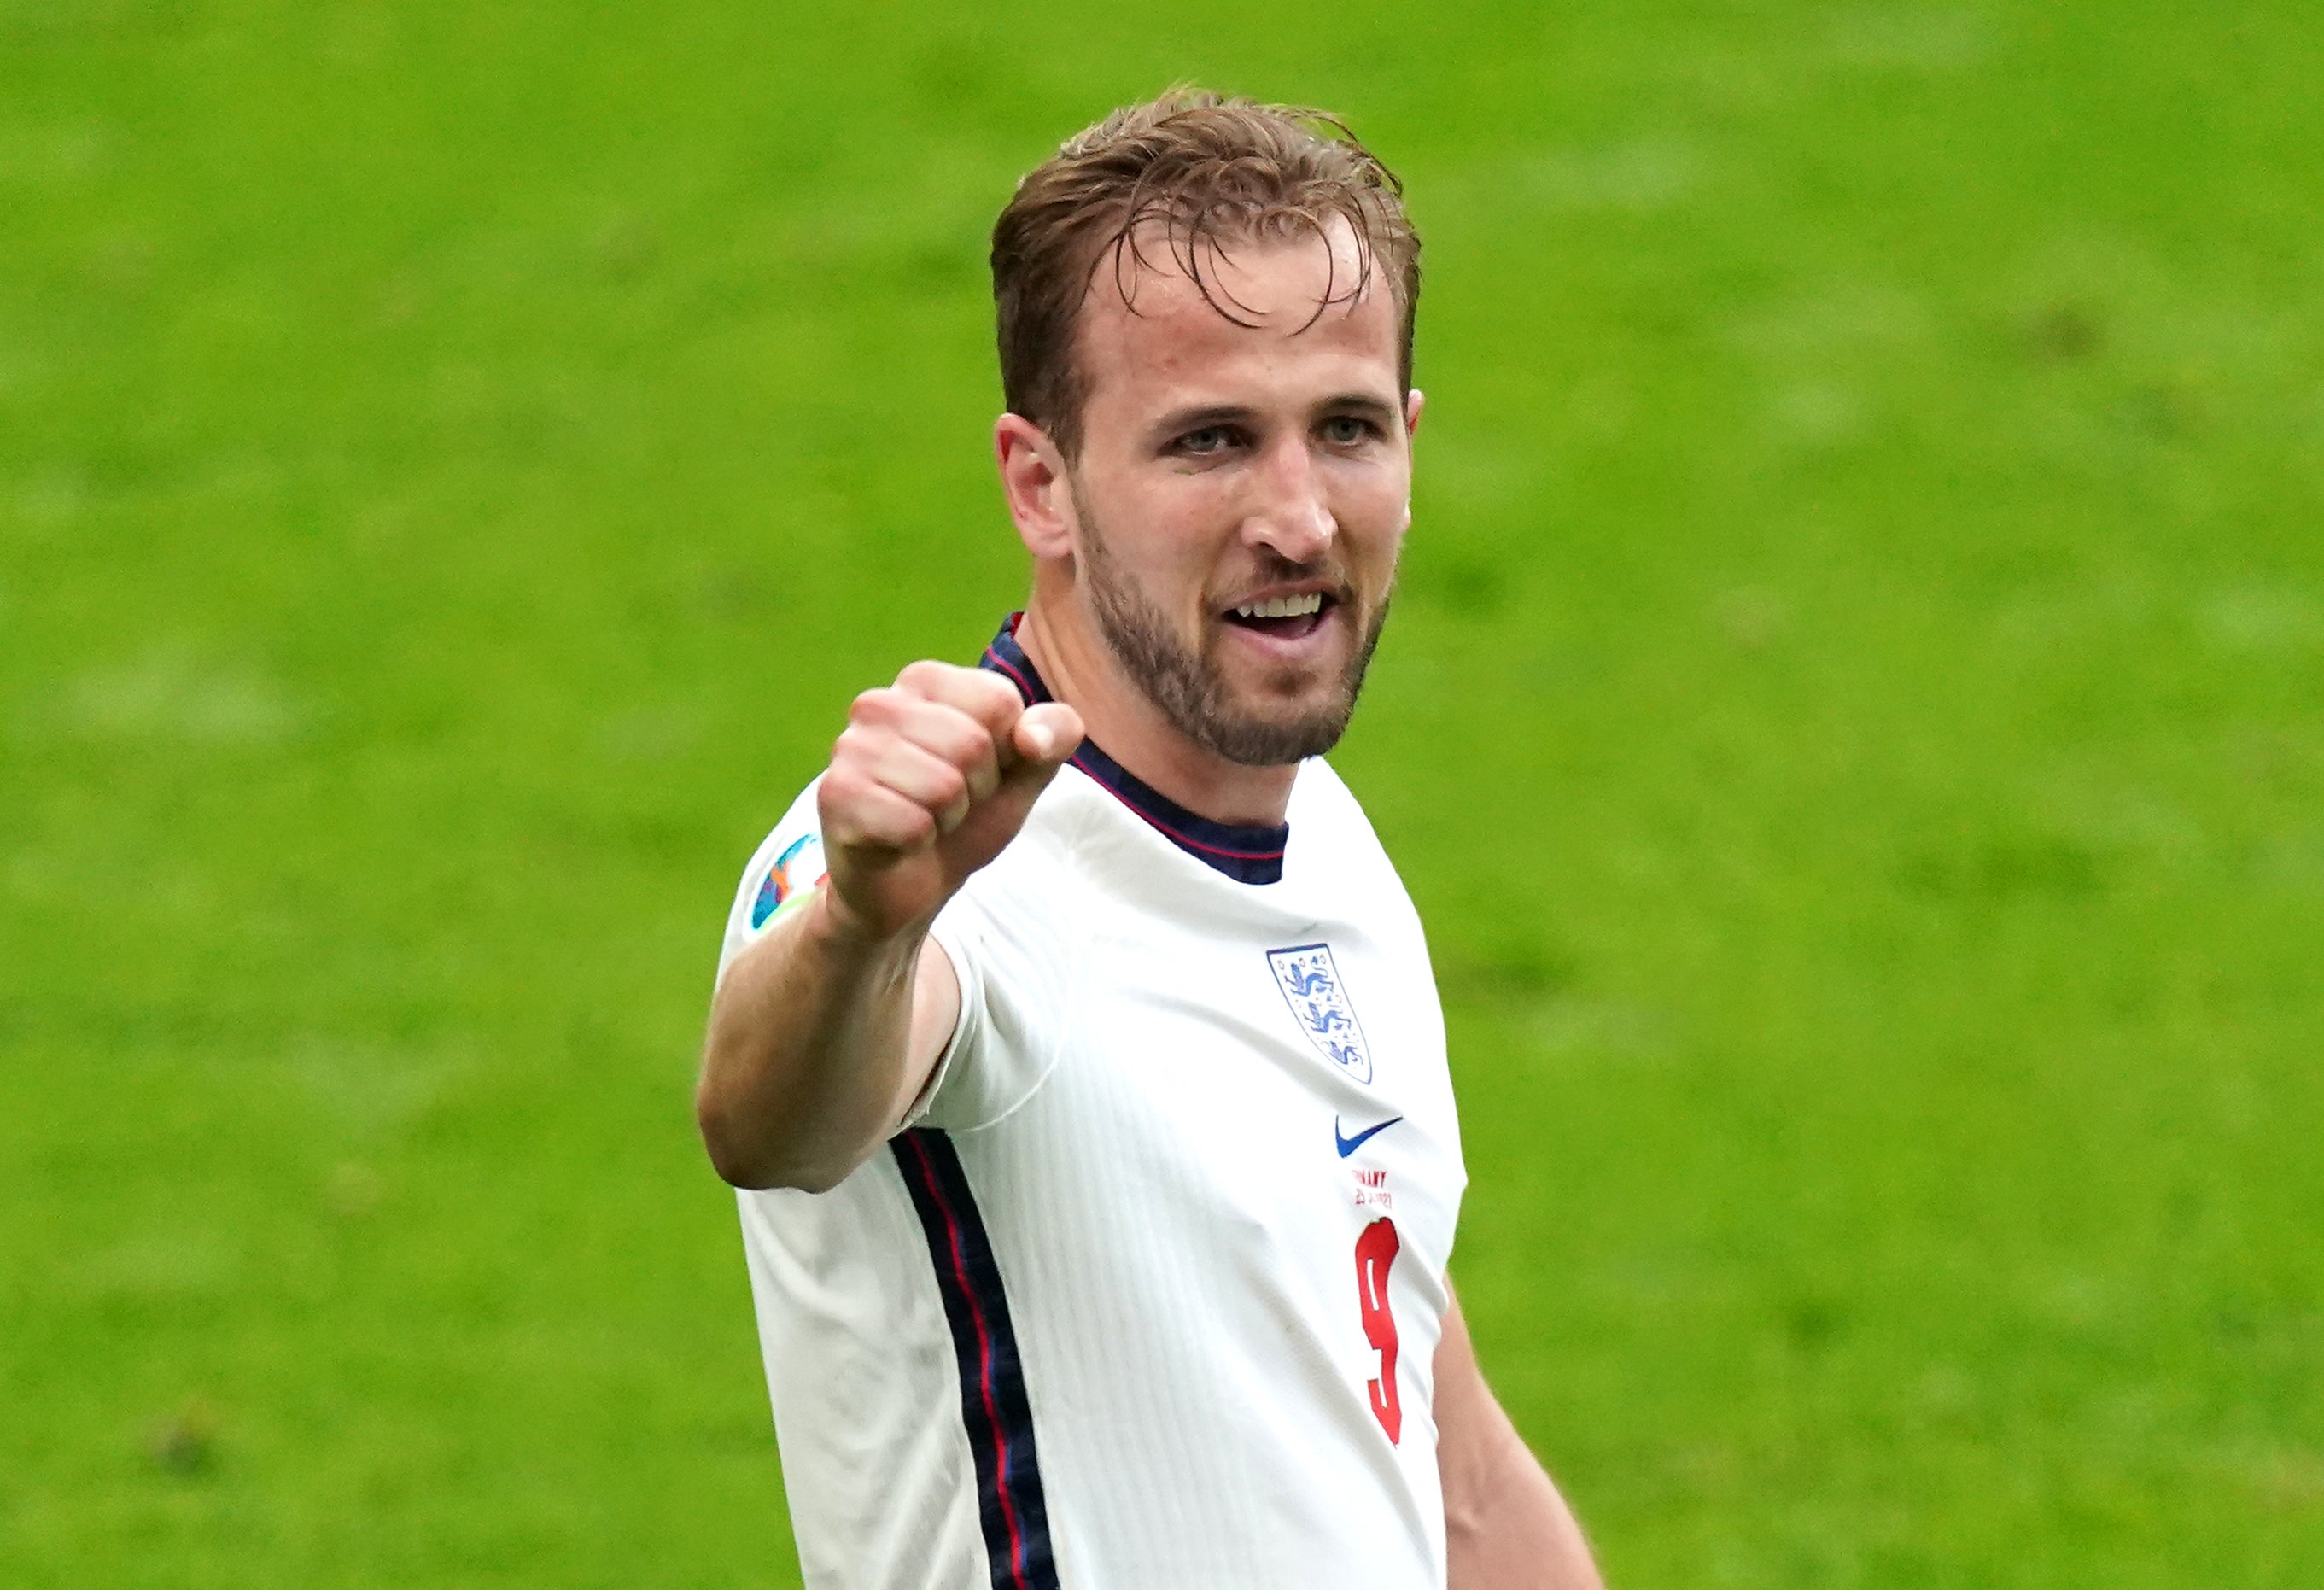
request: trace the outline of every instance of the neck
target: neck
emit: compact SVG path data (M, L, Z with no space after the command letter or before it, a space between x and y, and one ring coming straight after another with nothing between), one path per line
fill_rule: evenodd
M1126 671L1073 594L1045 591L1037 584L1016 635L1054 697L1078 711L1092 740L1136 778L1186 809L1217 823L1271 827L1284 823L1297 765L1251 767L1231 763L1192 741L1167 720Z

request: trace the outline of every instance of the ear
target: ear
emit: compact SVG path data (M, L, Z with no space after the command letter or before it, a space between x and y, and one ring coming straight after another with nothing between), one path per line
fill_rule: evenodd
M1004 412L994 424L994 443L996 461L1010 517L1028 551L1038 559L1065 558L1072 554L1074 522L1069 478L1059 449L1040 428L1020 415Z
M1425 402L1425 393L1416 388L1406 393L1405 407L1407 448L1417 431ZM1407 476L1407 493L1402 516L1402 528L1408 532L1412 521L1412 516Z

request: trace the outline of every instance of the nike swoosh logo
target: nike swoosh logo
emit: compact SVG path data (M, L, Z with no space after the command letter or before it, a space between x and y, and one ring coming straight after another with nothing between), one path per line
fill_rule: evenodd
M1402 1121L1401 1115L1369 1127L1351 1138L1341 1133L1338 1118L1334 1117L1334 1132L1339 1156L1345 1159L1372 1137Z

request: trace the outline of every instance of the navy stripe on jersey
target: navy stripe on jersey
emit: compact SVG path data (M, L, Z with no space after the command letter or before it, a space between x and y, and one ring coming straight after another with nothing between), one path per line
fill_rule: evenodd
M1177 847L1226 875L1246 883L1267 884L1280 881L1289 826L1260 827L1221 824L1187 810L1135 777L1093 742L1086 739L1071 761ZM1011 614L982 657L980 665L1010 677L1029 706L1053 698L1014 633L1022 614Z
M991 1584L998 1590L1057 1590L1057 1579L1023 1372L997 1262L956 1151L945 1132L915 1128L899 1134L890 1144L928 1243L960 1373L963 1416L974 1463L981 1527Z

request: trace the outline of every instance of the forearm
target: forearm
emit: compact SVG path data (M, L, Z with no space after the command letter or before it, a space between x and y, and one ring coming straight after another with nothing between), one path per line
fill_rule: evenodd
M1557 1489L1489 1392L1480 1411L1488 1427L1462 1456L1463 1473L1445 1475L1449 1590L1603 1590L1580 1526Z
M918 970L926 942L924 929L882 938L866 936L842 920L825 889L733 963L714 1001L696 1101L698 1123L715 1167L727 1181L742 1187L795 1187L818 1192L842 1180L891 1129L906 1092Z
M1434 1363L1435 1411L1439 1435L1439 1465L1445 1511L1449 1590L1604 1590L1587 1544L1569 1507L1485 1383L1462 1311L1456 1300L1448 1306Z

